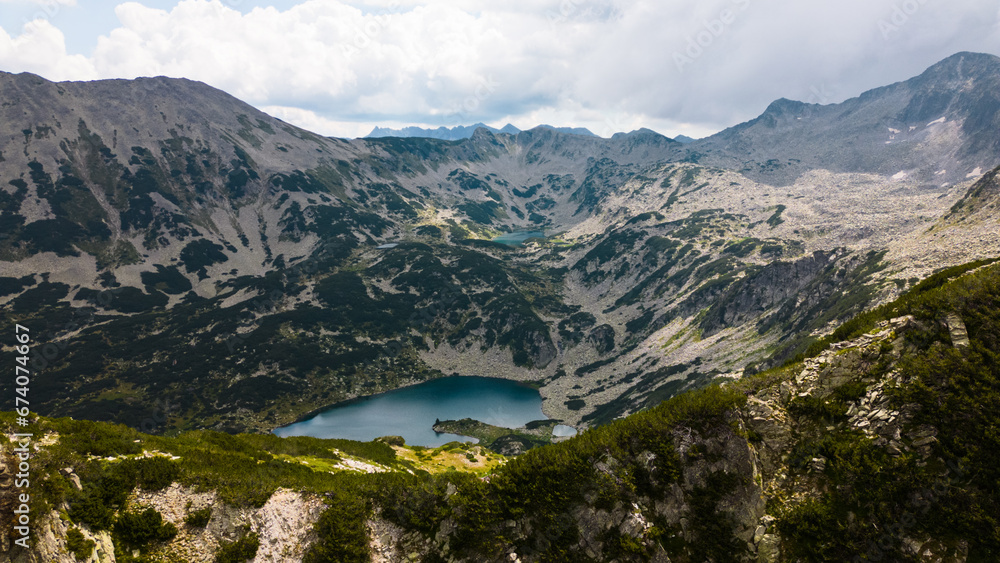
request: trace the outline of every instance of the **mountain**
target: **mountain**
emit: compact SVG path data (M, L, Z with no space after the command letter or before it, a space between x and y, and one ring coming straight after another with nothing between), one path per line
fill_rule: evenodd
M996 58L960 53L915 78L831 107L776 101L760 118L686 145L647 129L601 138L541 127L509 134L478 127L468 139L399 138L331 139L291 126L201 83L170 79L53 83L27 73L0 77L0 317L38 333L36 367L47 375L32 385L32 406L38 413L140 425L158 399L177 405L156 430L268 431L329 405L454 373L529 381L541 388L546 416L580 428L599 426L729 374L752 373L795 358L853 314L894 298L940 268L995 256L999 240L992 187L966 168L994 169L1000 161L979 121L990 122ZM919 120L943 107L945 121L911 131L918 144L874 141L887 115ZM491 242L500 233L542 230L546 236L519 248ZM948 167L932 184L910 163L920 161ZM963 222L951 213L968 205L973 212ZM799 124L803 115L822 127Z
M693 142L697 140L697 139L692 138L685 135L679 135L675 137L674 136L674 140L683 144L688 144Z
M434 449L409 447L396 436L367 443L197 431L173 437L151 436L123 426L61 418L31 420L37 441L31 460L31 524L41 530L27 549L13 544L29 532L12 526L16 510L25 511L12 497L15 456L5 451L0 472L0 525L13 532L0 537L0 562L173 560L200 561L273 560L338 563L416 561L492 562L509 561L657 561L762 562L882 560L993 561L1000 551L997 502L1000 371L995 351L1000 334L1000 266L972 263L931 276L899 299L842 325L801 361L685 394L577 437L506 460L480 445L454 442ZM13 413L1 413L4 434L23 433Z
M580 127L555 127L543 124L538 127L549 128L562 133L580 135L591 137L595 137L596 135L586 128Z
M821 168L835 172L859 172L892 176L900 173L926 186L939 186L964 182L995 166L1000 144L995 132L1000 122L1000 56L962 52L952 56L931 67L922 74L909 80L873 90L839 104L817 105L783 99L774 102L757 118L691 144L691 158L703 164L738 170L755 179L782 184L790 182L812 169Z
M405 138L416 137L449 140L458 140L471 138L476 129L483 128L493 133L503 133L515 135L521 130L509 123L499 130L481 123L469 126L456 126L451 128L441 127L434 129L428 129L412 126L401 129L395 129L376 127L364 138L401 137ZM586 128L554 127L547 125L540 125L537 127L549 129L568 134L574 134L592 137L596 136Z
M407 138L412 137L431 138L445 140L457 140L470 138L477 128L484 128L494 133L501 132L515 134L521 130L508 123L501 129L492 128L480 122L470 126L440 127L433 129L422 128L414 126L405 127L401 129L396 129L376 127L364 138L401 137Z

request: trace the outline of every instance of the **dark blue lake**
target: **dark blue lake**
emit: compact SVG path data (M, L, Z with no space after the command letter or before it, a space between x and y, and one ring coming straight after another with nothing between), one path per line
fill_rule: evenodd
M492 241L500 243L515 246L519 246L526 240L530 238L545 237L544 232L540 231L519 231L505 234L495 237Z
M453 376L438 379L331 407L310 419L274 430L277 436L311 436L321 438L342 438L363 441L369 441L382 436L401 435L409 445L435 447L451 441L469 441L470 439L452 434L436 433L431 428L436 419L451 420L470 418L497 426L516 428L528 422L547 418L541 411L541 396L537 390L515 382L494 378Z

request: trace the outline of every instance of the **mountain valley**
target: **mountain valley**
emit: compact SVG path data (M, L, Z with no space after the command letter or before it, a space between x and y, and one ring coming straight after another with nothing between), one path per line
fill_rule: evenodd
M214 555L222 537L243 542L246 524L306 561L414 560L435 561L629 561L828 560L873 550L879 539L858 532L881 517L853 488L871 466L918 477L901 493L877 481L883 510L932 481L947 456L914 443L933 435L950 456L987 467L989 454L974 449L959 420L932 421L926 389L941 383L914 365L914 358L995 374L995 258L1000 257L1000 89L1000 57L960 52L912 79L833 105L776 100L760 117L706 138L679 142L644 128L606 138L544 126L525 131L476 129L468 138L382 137L340 140L306 132L197 81L163 78L53 83L31 74L0 74L0 319L30 327L33 340L31 406L54 441L39 453L56 475L64 458L87 485L74 488L65 474L44 494L55 511L66 501L71 521L86 524L87 538L124 561ZM389 441L363 444L266 435L330 405L449 375L484 376L520 381L539 389L547 418L580 429L581 436L504 461L484 446L429 450ZM907 538L950 561L985 561L996 554L996 533L975 543L972 530L989 528L991 513L960 521L955 505L989 505L985 473L972 476L969 496L951 498L942 518L960 530L952 537L922 518ZM181 527L181 540L130 557L110 516L90 505L129 505L100 487L117 479ZM183 527L187 511L178 500L196 493L216 495L234 508L205 532ZM976 355L959 357L947 315L959 310ZM204 459L223 456L255 482L212 473ZM861 539L852 546L814 531L834 522ZM137 461L127 475L96 465L97 457ZM476 472L430 478L471 455ZM502 234L543 231L518 246L493 241ZM56 556L63 540L45 539L46 548L17 562ZM891 553L915 558L913 545L893 539ZM251 495L255 485L268 493L286 487L274 502ZM830 550L813 559L805 546L815 539ZM947 392L956 405L970 402L963 387ZM295 531L274 528L292 510ZM146 473L163 470L170 477L149 485ZM500 476L479 481L480 461ZM712 530L724 530L722 544L708 545ZM302 545L280 543L311 529ZM159 468L156 451L178 463ZM329 555L357 542L359 553ZM982 412L976 428L996 428ZM343 513L319 510L341 501ZM73 435L83 446L57 441Z

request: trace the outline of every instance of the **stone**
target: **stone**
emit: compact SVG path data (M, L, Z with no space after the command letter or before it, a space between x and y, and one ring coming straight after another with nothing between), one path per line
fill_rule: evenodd
M968 347L970 343L966 327L960 316L955 313L949 313L946 317L946 324L949 330L952 343L955 348L961 348Z
M757 546L758 551L757 560L760 563L777 563L780 559L780 539L777 535L771 534L766 534L761 539Z
M791 398L792 392L792 386L786 381L781 383L780 388L779 386L780 399L784 404Z
M921 548L923 544L920 542L912 538L904 538L902 543L904 549L907 553L915 555L920 553Z
M813 458L810 464L813 470L817 472L821 472L825 470L825 464L827 459L820 457L818 458Z

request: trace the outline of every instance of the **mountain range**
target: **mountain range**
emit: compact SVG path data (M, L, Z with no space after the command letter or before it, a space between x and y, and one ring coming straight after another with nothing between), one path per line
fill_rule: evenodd
M634 525L663 531L657 542L704 540L718 521L698 521L699 533L681 530L682 507L723 502L711 490L739 491L726 501L739 524L738 541L758 552L757 526L767 529L761 490L780 481L780 451L760 468L740 453L761 434L776 445L800 426L769 427L753 401L739 407L756 425L719 426L727 410L701 405L712 423L685 439L661 403L669 399L683 411L688 390L733 407L734 397L717 398L710 386L816 357L840 325L873 307L919 291L937 271L1000 255L997 172L1000 161L1000 57L959 52L912 79L827 106L778 99L757 118L703 139L679 142L645 128L607 138L549 127L375 131L365 139L327 138L283 122L201 82L164 78L54 83L32 74L0 74L0 311L4 324L30 326L34 339L32 411L41 415L120 423L135 428L164 400L170 413L146 431L180 437L178 443L126 435L181 452L188 430L211 442L218 433L265 432L336 403L447 375L481 375L529 382L540 389L545 415L586 431L578 444L611 444L620 430L650 419L687 456L670 467L641 464L646 437L604 458L585 504L618 518L592 560L632 560L632 513L598 491L602 482L649 473L627 497L644 506L670 493L679 505ZM469 504L442 527L425 531L412 522L385 534L442 534L436 548L413 548L420 559L448 560L435 550L449 544L467 561L478 548L476 526L508 525L466 519L482 500L468 482L459 497ZM817 425L830 391L851 381L816 369L809 359L808 377L795 383L805 424ZM511 516L511 538L535 546L525 561L544 560L538 525ZM702 475L715 463L748 480L765 472L773 484L715 483ZM262 460L314 450L305 440L296 452L250 438L244 448ZM887 348L843 368L864 366L866 386L890 376L872 363L889 359ZM417 512L449 495L429 490L399 501ZM544 231L521 247L493 242L499 234ZM836 417L872 390L839 390ZM703 545L676 561L727 560ZM935 324L916 329L895 322L898 330L943 339ZM531 478L511 461L512 495ZM52 421L55 433L91 432ZM799 464L831 458L834 444ZM591 549L565 538L577 555ZM896 336L879 337L892 349ZM786 394L778 383L766 393Z
M449 128L441 126L435 129L422 128L413 126L396 129L376 127L364 138L401 137L412 137L431 138L445 140L457 140L471 138L476 129L483 128L493 133L505 133L515 135L521 130L509 123L499 129L493 128L480 122L470 126L464 126L460 125ZM541 125L538 127L552 129L562 133L596 136L586 128L560 127L554 127L546 125Z
M726 373L793 357L836 322L899 292L937 268L992 255L996 233L986 212L957 224L944 216L982 174L1000 163L979 122L991 123L1000 107L989 104L1000 69L997 57L963 53L947 59L918 77L829 107L775 101L759 119L685 145L646 129L603 138L564 134L546 127L510 134L481 129L461 141L403 138L345 140L322 137L286 124L202 83L164 78L56 84L28 74L0 76L2 121L11 129L0 142L2 294L7 314L29 315L62 350L36 394L39 411L124 421L156 394L198 387L202 398L185 394L183 423L232 430L276 427L326 404L449 373L486 375L540 382L547 414L577 424L609 420ZM496 234L543 229L549 239L523 250L488 242ZM406 320L447 297L447 311L422 324ZM64 318L84 310L92 320L84 329L67 330ZM378 347L399 342L405 352L385 358ZM314 263L307 275L289 276L290 267ZM375 248L391 241L400 245L386 253ZM133 391L125 396L110 392L124 384Z

